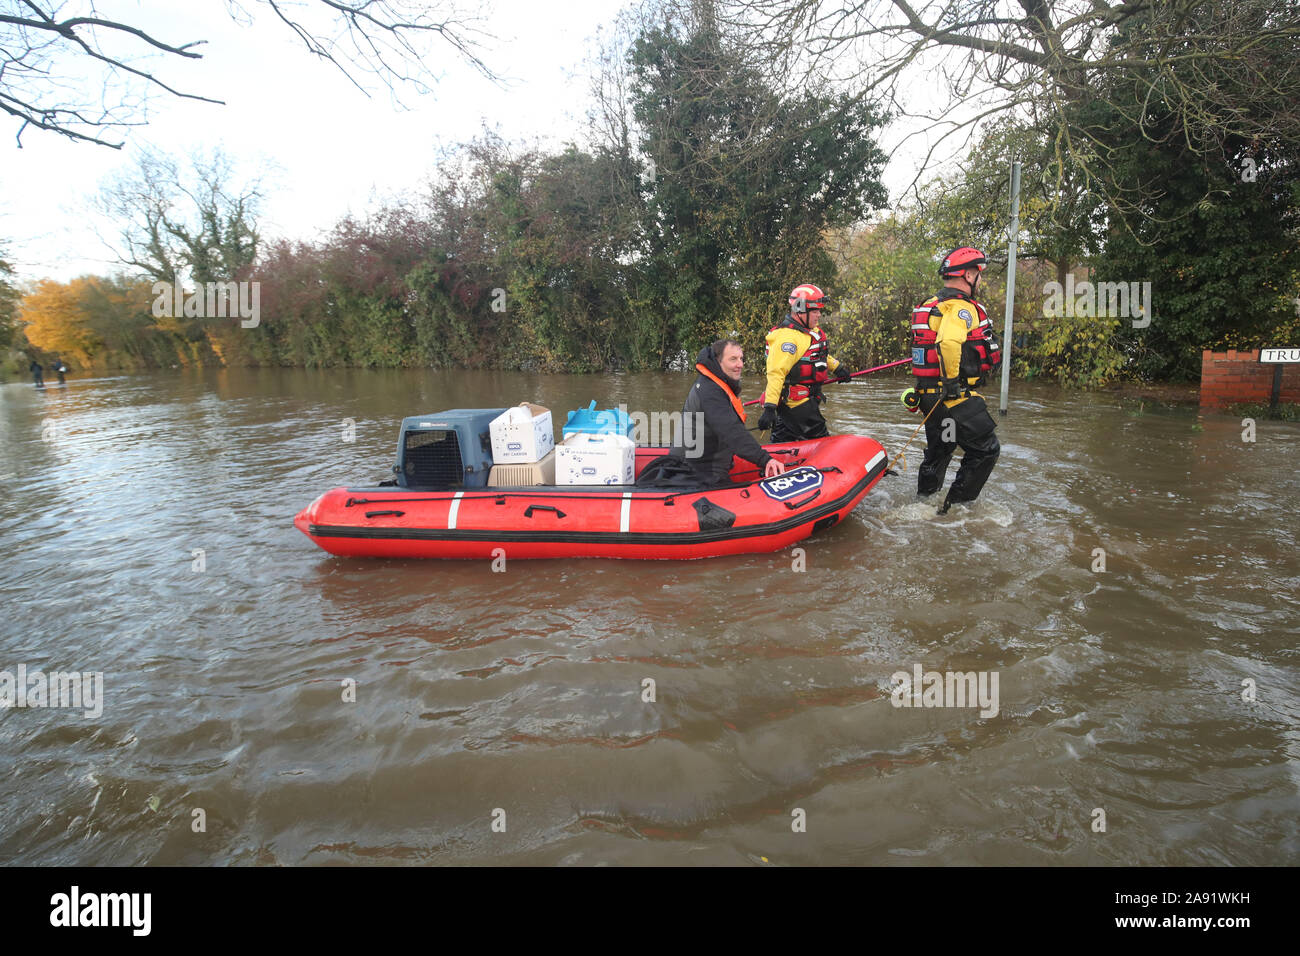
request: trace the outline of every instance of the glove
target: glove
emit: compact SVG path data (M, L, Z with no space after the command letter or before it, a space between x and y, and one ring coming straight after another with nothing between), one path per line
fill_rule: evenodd
M957 399L962 397L963 388L961 383L958 379L944 380L942 398L945 400L950 400Z
M846 371L842 370L836 374L834 381L839 384L848 383L851 379L851 374Z
M758 422L758 427L760 431L770 431L776 423L777 419L777 405L765 404L763 408L763 412Z

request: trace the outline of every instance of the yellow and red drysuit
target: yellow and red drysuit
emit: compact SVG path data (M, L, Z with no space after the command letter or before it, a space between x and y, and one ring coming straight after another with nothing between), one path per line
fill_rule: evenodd
M829 352L827 336L818 326L810 329L788 315L785 320L771 329L766 338L766 368L767 384L762 403L777 406L777 420L772 430L772 442L784 442L826 437L829 433L818 406L822 399L821 386L835 377L840 364Z
M994 432L996 425L976 387L985 383L985 375L998 367L1002 358L984 307L956 289L947 286L941 292L913 310L912 331L913 372L920 401L920 410L926 417L927 449L918 473L918 493L926 496L941 489L949 462L957 445L964 451L962 462L941 510L945 513L951 503L976 500L1000 455L1000 445ZM933 409L942 400L944 408Z

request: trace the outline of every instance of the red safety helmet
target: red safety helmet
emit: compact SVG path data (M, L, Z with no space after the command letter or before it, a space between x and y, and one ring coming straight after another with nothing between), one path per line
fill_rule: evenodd
M797 286L790 292L789 303L792 314L803 314L812 309L825 310L827 305L827 299L825 293L817 286L805 283Z
M986 268L987 259L984 253L977 248L969 247L960 247L952 250L945 255L940 265L939 273L942 278L960 277L968 269L975 268L982 272Z

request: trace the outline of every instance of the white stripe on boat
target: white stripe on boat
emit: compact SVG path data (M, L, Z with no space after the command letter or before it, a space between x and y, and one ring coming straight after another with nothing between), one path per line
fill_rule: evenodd
M628 532L630 524L630 514L631 492L624 492L622 498L619 532L624 533Z
M449 511L447 530L452 530L456 529L458 512L461 498L464 493L463 491L455 494L454 498Z
M870 459L865 466L865 470L869 473L881 458L885 457L886 453L882 450Z

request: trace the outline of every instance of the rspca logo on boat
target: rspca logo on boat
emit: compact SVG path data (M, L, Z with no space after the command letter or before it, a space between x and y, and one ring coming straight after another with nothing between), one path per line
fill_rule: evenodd
M784 501L821 487L824 476L816 469L805 466L759 482L759 486L768 497L777 501Z

